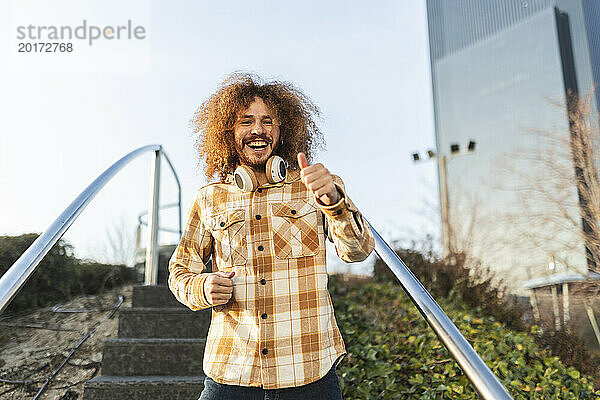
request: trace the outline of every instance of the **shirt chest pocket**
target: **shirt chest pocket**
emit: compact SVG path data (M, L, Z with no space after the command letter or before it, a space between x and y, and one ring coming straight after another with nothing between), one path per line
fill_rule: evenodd
M279 203L272 203L272 234L275 256L281 259L302 257L315 255L318 251L319 247L319 241L317 217L317 210L314 205L304 200Z
M245 214L244 209L234 209L211 215L210 220L211 231L215 240L215 251L219 269L225 269L228 267L236 265L244 265L247 261L247 248Z

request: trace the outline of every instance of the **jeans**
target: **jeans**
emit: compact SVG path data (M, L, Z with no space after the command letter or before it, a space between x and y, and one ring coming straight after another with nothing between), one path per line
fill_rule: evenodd
M303 386L278 389L264 389L260 387L249 387L223 384L216 382L209 377L205 377L204 388L198 400L314 400L342 400L342 395L338 377L335 371L335 365L331 369L324 377L316 381Z

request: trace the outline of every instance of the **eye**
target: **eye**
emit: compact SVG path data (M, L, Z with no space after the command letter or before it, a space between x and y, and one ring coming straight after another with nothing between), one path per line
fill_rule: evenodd
M266 119L262 122L266 125L272 125L272 120L270 119Z
M240 123L240 125L244 126L248 126L251 125L251 121L249 120L242 120Z

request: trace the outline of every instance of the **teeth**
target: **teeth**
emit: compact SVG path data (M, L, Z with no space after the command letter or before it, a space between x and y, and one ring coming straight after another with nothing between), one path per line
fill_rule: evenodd
M267 146L267 142L263 141L255 141L248 144L248 146L252 148L263 148Z

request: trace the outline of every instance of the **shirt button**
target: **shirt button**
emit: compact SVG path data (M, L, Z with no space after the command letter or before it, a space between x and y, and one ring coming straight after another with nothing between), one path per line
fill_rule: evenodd
M258 193L262 193L262 189L260 188L258 188L257 191Z
M268 353L268 349L267 348L263 348L265 349L262 349L262 354L265 355Z
M267 314L265 313L264 312L261 316L262 319L267 319Z
M260 280L260 282L262 285L266 285L266 281L264 278Z
M220 222L220 226L223 227L225 226L225 222Z
M338 210L333 214L337 215L341 215L342 214L342 210Z
M296 210L291 210L291 214L295 215L297 212Z
M261 245L259 245L258 248L259 251L263 251L264 249L265 248Z
M262 219L261 218L261 215L256 215L255 219L256 218L258 220Z

